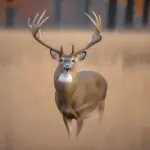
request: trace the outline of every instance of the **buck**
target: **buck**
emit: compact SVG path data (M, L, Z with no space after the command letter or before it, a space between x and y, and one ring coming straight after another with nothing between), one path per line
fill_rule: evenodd
M50 16L44 17L46 9L40 16L38 12L31 23L30 17L28 20L28 25L30 29L35 40L46 47L50 50L50 54L53 59L58 61L58 66L55 71L54 75L55 97L55 101L59 111L62 115L63 120L67 130L68 136L72 135L71 120L75 119L77 124L76 133L76 137L78 137L80 133L83 126L84 120L88 118L92 115L96 109L101 119L105 106L105 100L107 93L107 82L104 77L100 74L96 72L92 71L83 71L77 72L76 67L76 63L80 61L84 60L87 54L86 50L95 44L99 42L102 38L100 34L101 24L101 18L94 13L96 12L92 12L95 18L95 22L89 14L85 13L87 17L91 20L94 25L94 31L87 45L81 49L77 51L74 50L74 46L72 46L72 52L68 55L64 54L62 46L58 49L51 47L41 40L41 28L44 23L49 19Z

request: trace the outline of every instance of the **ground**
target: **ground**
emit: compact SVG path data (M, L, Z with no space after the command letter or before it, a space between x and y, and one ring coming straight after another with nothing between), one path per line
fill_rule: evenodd
M0 43L1 47L0 52L0 150L75 150L79 149L92 150L150 150L150 145L149 141L150 137L150 103L149 99L150 95L150 79L149 81L150 71L149 65L150 61L150 34L142 31L117 32L102 32L103 40L98 44L89 49L87 58L82 62L78 64L79 70L92 70L97 71L105 77L108 83L108 93L106 99L106 104L105 111L102 122L98 123L96 115L85 121L83 129L77 141L72 139L68 141L67 133L60 114L55 104L54 97L53 74L57 64L50 56L49 51L34 40L29 31L13 30L1 30L0 39ZM91 32L89 31L47 31L46 42L57 47L58 47L62 44L66 53L69 53L71 49L71 45L74 44L76 49L80 48L87 42ZM73 129L75 126L74 121L73 123Z

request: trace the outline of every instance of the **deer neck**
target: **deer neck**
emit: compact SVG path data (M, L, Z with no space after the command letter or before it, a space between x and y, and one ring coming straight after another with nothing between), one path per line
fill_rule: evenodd
M56 69L55 73L54 74L54 81L55 89L64 96L67 97L69 97L69 100L71 96L72 96L76 89L76 72L74 71L66 73L64 71L59 65Z

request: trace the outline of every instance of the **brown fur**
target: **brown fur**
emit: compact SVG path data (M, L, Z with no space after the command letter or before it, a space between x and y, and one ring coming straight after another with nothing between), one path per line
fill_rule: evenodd
M103 113L104 109L104 101L106 96L107 90L107 83L103 76L95 72L91 71L82 71L77 73L72 71L71 73L73 77L73 82L69 83L62 83L57 80L59 76L63 71L59 65L55 72L54 78L54 82L56 90L55 97L56 104L64 119L68 132L69 136L71 131L69 129L69 123L72 119L76 119L77 121L77 130L76 135L78 135L81 130L83 123L83 120L89 117L94 110L98 109L99 113ZM81 127L78 122L82 122L82 123Z

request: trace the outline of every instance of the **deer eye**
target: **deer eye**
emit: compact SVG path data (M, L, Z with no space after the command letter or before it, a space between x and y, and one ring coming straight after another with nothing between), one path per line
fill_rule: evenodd
M73 64L75 61L73 58L72 60Z
M63 59L62 58L58 61L63 62Z

